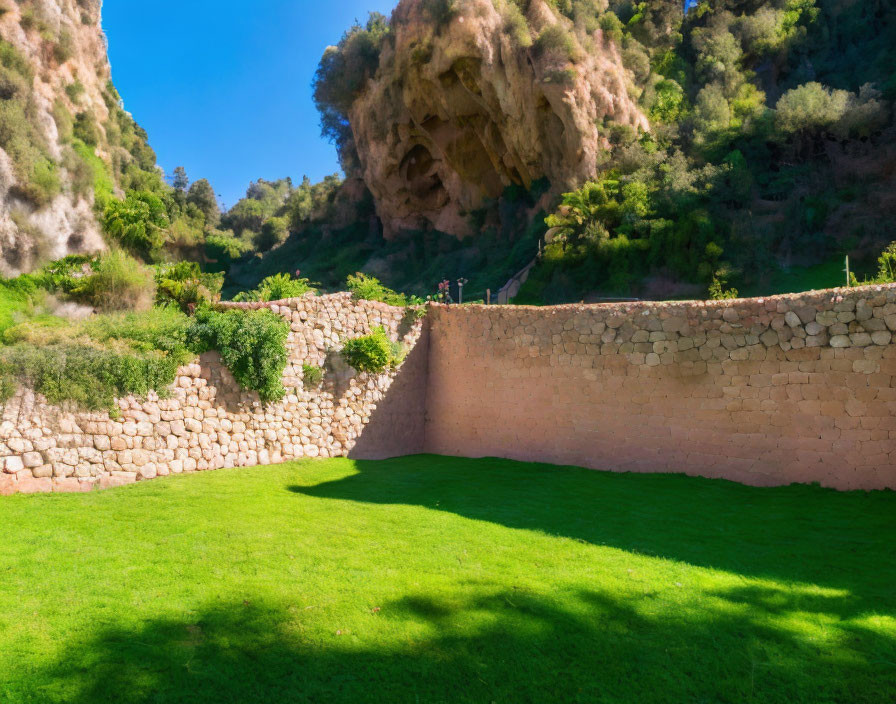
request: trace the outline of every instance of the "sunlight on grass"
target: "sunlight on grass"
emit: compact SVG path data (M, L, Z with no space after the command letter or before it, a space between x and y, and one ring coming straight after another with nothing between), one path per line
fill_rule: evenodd
M882 702L893 691L896 656L896 603L892 549L896 493L846 494L803 486L769 490L673 475L621 475L493 460L465 460L423 456L382 462L319 461L178 477L90 495L13 496L0 501L5 540L0 545L0 690L2 702L86 702L491 701L667 702L671 701Z

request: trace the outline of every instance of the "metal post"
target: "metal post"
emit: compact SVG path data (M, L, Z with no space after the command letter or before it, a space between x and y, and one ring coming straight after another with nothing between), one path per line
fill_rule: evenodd
M486 305L491 305L491 293L490 289L487 289L486 294Z
M850 287L851 284L850 279L850 274L849 257L850 256L846 255L845 260L846 285L846 287Z
M462 278L457 280L458 287L459 291L459 299L458 303L460 306L463 302L463 285L469 281L464 278Z

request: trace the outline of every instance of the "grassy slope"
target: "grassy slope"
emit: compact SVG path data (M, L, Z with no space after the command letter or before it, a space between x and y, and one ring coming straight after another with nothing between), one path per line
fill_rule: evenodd
M681 476L616 475L495 460L472 461L423 456L379 463L333 460L175 478L92 495L22 496L0 499L0 576L0 700L7 702L197 702L593 702L884 702L896 695L896 568L893 557L896 493L842 494L807 486L767 490Z
M28 308L29 304L27 296L4 285L0 284L0 333L7 329L16 323L21 314L25 312Z

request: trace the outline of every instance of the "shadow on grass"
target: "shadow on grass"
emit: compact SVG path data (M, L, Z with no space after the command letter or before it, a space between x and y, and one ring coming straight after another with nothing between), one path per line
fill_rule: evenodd
M445 603L415 594L382 606L362 633L306 633L302 612L273 604L226 603L205 609L184 620L154 620L134 628L108 628L85 642L67 644L65 659L39 680L46 684L36 701L63 701L73 704L112 702L121 704L315 702L606 702L622 703L685 702L879 703L891 700L896 682L882 659L894 656L894 642L870 631L839 625L834 648L821 650L810 633L792 633L762 606L741 611L723 595L699 610L656 610L650 596L619 601L602 592L579 592L554 601L513 589ZM378 646L376 636L389 633L389 645ZM393 633L409 634L396 640Z
M679 475L622 474L491 459L474 460L422 455L381 462L356 462L357 474L314 486L289 486L290 491L308 496L380 504L417 505L519 529L526 529L745 575L814 584L849 591L846 600L859 610L872 607L896 616L896 492L840 492L802 485L769 489Z

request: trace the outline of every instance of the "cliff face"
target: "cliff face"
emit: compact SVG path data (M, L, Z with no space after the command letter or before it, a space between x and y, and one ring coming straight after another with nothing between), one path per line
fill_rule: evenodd
M105 180L114 188L110 167L115 157L107 133L118 99L111 85L105 38L100 25L101 0L0 0L0 94L3 99L0 114L0 274L11 275L31 269L42 260L61 257L69 253L100 250L104 245L94 212L95 182Z
M612 122L646 130L649 123L628 94L629 79L616 46L597 31L592 35L576 34L571 23L541 0L531 0L525 17L503 0L456 0L447 15L435 21L431 8L435 3L418 0L402 0L392 15L390 40L384 43L376 76L351 106L349 119L365 182L374 196L387 238L402 230L431 227L461 237L471 234L468 215L512 184L528 187L535 181L546 177L555 191L576 185L593 174L607 144L605 127Z

